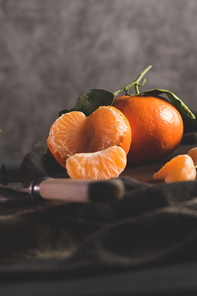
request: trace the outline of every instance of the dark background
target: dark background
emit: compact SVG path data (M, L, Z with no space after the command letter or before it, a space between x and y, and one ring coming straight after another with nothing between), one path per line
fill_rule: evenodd
M4 133L0 134L0 162L22 159L31 149L34 143L39 143L45 147L45 143L50 127L60 110L73 107L81 94L87 90L94 88L101 88L114 92L133 81L150 63L153 67L146 76L147 81L144 89L159 88L170 90L178 96L192 109L197 109L197 85L196 81L197 73L196 61L197 57L197 0L82 0L40 0L0 0L0 127L4 129Z

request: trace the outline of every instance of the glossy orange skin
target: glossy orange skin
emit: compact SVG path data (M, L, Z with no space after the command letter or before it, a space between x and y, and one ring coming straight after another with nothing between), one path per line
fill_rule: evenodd
M116 98L113 103L113 106L120 110L127 118L131 126L132 140L129 153L128 154L128 163L133 164L154 161L168 155L178 147L183 135L183 121L181 116L177 109L168 101L164 99L150 96L136 96L125 95Z

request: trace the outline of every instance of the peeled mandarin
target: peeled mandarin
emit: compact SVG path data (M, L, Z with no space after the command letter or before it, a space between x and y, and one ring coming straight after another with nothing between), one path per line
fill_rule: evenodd
M81 111L72 111L61 116L54 122L50 129L49 136L47 140L48 147L50 151L59 164L65 168L66 164L66 160L68 157L77 153L88 153L95 152L106 149L113 146L119 146L124 149L125 153L127 154L130 148L131 141L132 137L130 125L127 119L123 114L123 113L114 107L110 106L101 106L93 112L90 116L86 117Z

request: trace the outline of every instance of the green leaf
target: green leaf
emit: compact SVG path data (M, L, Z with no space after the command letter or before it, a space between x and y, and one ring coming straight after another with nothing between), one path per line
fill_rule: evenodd
M53 156L49 149L47 143L44 151L44 155L46 155L50 157L54 157Z
M70 112L71 110L64 109L64 110L58 112L58 116L56 117L59 117L63 114Z
M75 107L69 110L65 109L59 112L58 115L59 116L60 116L65 113L73 111L79 111L83 112L86 116L88 116L93 112L100 106L107 106L112 104L114 97L113 93L110 92L105 90L99 89L94 89L87 91L79 97L75 106Z
M158 96L163 94L167 95L167 96L176 109L179 111L183 118L184 118L189 122L195 126L197 126L197 121L195 116L192 112L177 96L171 92L167 90L159 89L154 89L146 91L145 91L139 94L141 95Z

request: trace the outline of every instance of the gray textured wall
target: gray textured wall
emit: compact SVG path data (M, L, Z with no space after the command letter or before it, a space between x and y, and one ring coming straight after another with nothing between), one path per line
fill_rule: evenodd
M197 109L197 85L196 81L197 73L196 61L197 57L197 0L191 0L55 0L0 0L0 126L6 131L0 135L0 162L21 159L30 151L33 144L39 142L44 147L50 126L54 121L59 110L73 107L79 95L85 91L94 88L102 88L113 92L130 83L144 69L151 63L153 67L146 76L147 80L146 89L155 88L162 88L170 90L179 96L190 108Z

